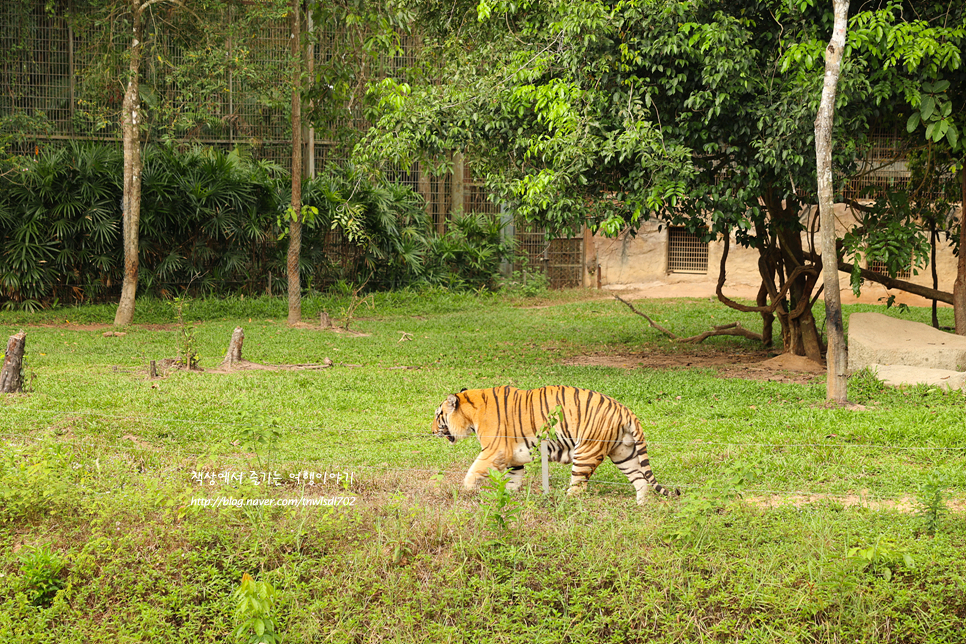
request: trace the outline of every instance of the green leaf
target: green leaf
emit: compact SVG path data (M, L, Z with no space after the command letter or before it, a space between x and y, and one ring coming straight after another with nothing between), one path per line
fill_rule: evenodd
M919 125L921 120L921 116L920 112L914 112L910 117L907 122L907 132L912 133Z
M928 120L933 113L935 109L935 100L932 96L928 96L924 98L920 107L920 112L921 110L923 120Z
M941 141L944 137L948 129L949 125L949 121L943 120L937 123L934 132L933 140L937 142Z
M950 123L947 131L946 136L950 144L953 149L957 149L959 140L959 133L954 123Z

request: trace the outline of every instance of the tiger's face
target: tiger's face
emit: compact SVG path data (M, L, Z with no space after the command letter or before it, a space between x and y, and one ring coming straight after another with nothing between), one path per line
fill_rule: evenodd
M462 415L456 413L459 405L458 396L450 394L437 409L432 427L432 432L434 436L445 438L452 443L469 435L469 426L465 423L466 419Z

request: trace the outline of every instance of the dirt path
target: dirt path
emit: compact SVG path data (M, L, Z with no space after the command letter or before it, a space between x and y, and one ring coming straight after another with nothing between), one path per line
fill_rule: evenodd
M717 370L719 377L806 384L825 376L826 368L801 356L781 355L770 358L765 351L743 353L704 351L696 348L694 353L669 354L651 351L632 354L591 354L569 358L561 363L570 366L600 366L630 369L652 369L707 368Z

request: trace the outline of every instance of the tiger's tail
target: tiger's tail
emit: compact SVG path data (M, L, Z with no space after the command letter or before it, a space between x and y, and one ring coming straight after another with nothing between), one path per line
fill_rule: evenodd
M650 466L646 442L639 419L632 413L632 423L634 438L637 448L637 454L644 479L653 491L666 497L676 497L681 495L680 490L676 488L672 490L657 483L656 478Z

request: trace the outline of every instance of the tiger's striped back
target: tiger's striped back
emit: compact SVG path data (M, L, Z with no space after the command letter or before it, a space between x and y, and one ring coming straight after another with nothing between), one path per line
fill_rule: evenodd
M573 462L569 493L576 493L581 489L605 457L610 457L636 488L639 503L644 500L644 492L649 488L665 496L677 494L658 484L650 467L645 441L639 420L627 407L610 397L591 390L565 386L550 386L527 391L505 386L488 389L468 390L448 396L436 411L432 432L453 442L475 433L481 444L481 452L464 479L464 487L473 489L491 467L511 472L509 487L516 490L522 483L523 465L531 460L531 448L540 441L540 435L553 426L553 436L548 441L550 459L564 463Z

